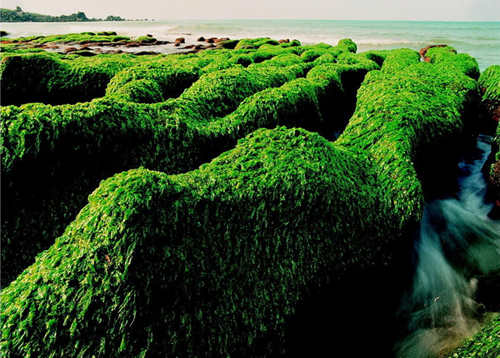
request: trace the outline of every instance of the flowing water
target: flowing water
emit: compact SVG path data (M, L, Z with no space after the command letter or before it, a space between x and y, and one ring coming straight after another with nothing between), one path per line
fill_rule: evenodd
M415 247L416 265L412 290L406 295L399 312L407 318L407 337L397 345L397 358L421 358L436 357L440 352L448 350L465 338L472 335L480 328L485 306L475 301L475 293L483 275L500 272L500 221L490 220L487 215L492 206L485 201L487 186L482 169L490 148L491 138L486 136L479 136L476 152L459 163L459 190L450 197L434 199L427 202Z

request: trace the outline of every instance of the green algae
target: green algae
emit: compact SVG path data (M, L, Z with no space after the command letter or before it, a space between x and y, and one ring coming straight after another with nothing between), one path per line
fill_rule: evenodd
M368 73L362 86L358 92L358 100L356 110L345 131L338 140L338 144L363 153L368 152L376 164L381 183L386 189L386 199L390 201L396 217L400 218L401 229L414 225L420 220L423 209L423 197L421 183L417 175L415 165L422 160L419 156L434 148L435 144L441 142L441 151L448 146L455 148L460 139L465 127L465 108L478 100L478 90L477 83L465 74L455 70L443 71L441 67L419 62L418 52L403 49L394 51L388 55L380 71L373 71Z
M414 226L422 214L422 191L415 165L429 148L451 144L445 138L460 138L466 124L465 108L477 99L477 84L466 67L421 63L410 50L379 54L325 53L307 63L299 56L310 48L291 53L251 55L253 51L229 55L225 52L183 58L200 77L176 98L160 98L152 105L118 94L121 86L136 81L154 94L161 82L153 76L156 68L169 72L169 65L151 66L151 74L129 71L106 97L84 104L56 106L37 104L2 108L2 125L10 130L1 143L8 174L30 177L21 169L37 163L74 191L78 186L53 164L65 162L53 154L79 153L75 178L88 182L81 187L96 188L95 181L120 171L110 163L129 169L143 165L148 167L120 173L102 182L64 234L9 286L2 291L2 350L6 355L81 356L186 356L211 355L260 356L281 354L285 323L303 296L315 291L328 278L389 263L399 237ZM333 143L303 129L257 129L282 125L324 130L341 116L347 92L352 93L363 80L355 113L340 139ZM337 62L318 61L325 54ZM217 69L229 60L232 66ZM261 51L275 51L265 44ZM96 175L87 176L97 165ZM345 48L355 49L347 40Z
M431 63L435 64L444 69L455 69L466 74L468 76L476 80L480 77L480 72L477 61L471 56L465 53L457 54L457 51L452 47L448 46L446 47L438 47L430 48L426 53L426 57L428 57Z
M25 42L29 42L41 44L56 43L66 43L64 44L76 43L80 44L96 42L108 42L129 41L130 37L116 35L116 33L103 33L85 32L80 33L74 33L59 35L37 36L17 38L12 40L19 43Z
M59 106L28 104L18 107L2 107L2 119L6 135L2 139L2 179L10 188L3 200L14 209L3 216L3 263L11 261L1 278L7 283L30 262L37 252L48 247L86 202L86 196L104 179L120 171L141 166L170 173L177 173L194 169L234 146L238 140L261 126L271 128L277 125L296 125L328 135L331 130L341 126L346 96L344 89L350 70L358 73L361 67L366 66L361 75L378 66L370 63L326 67L303 62L294 49L283 49L274 45L275 50L266 49L250 51L250 64L246 69L237 63L242 53L235 51L216 51L184 56L166 56L145 60L130 56L97 56L92 59L65 60L53 55L47 57L58 66L66 66L66 73L74 73L75 64L91 63L114 75L107 85L104 97L85 103ZM262 51L268 59L258 63L256 54ZM38 177L36 185L24 178ZM10 75L8 66L2 75ZM294 81L307 75L307 80ZM30 240L36 243L25 247Z
M150 103L163 102L168 99L178 97L183 91L194 83L200 76L200 68L183 64L177 65L167 62L147 62L132 66L114 76L106 87L106 96L129 102L144 103Z
M478 81L479 85L484 89L483 100L487 100L494 101L498 104L500 104L500 65L494 65L487 68L481 75Z
M215 355L270 354L280 351L279 341L268 341L261 347L252 344L271 332L283 336L284 319L291 314L305 287L319 284L320 272L359 269L371 263L380 252L380 240L387 240L385 225L391 221L382 209L375 178L369 164L336 147L318 135L299 129L278 128L274 130L259 130L243 140L233 149L196 171L176 176L140 169L119 174L102 183L74 222L49 250L44 252L33 266L2 292L3 352L26 355L38 353L47 356L118 354L137 357L162 354L198 356L210 352ZM21 292L25 300L16 304L8 304ZM64 293L67 302L49 306L44 302L59 301ZM31 281L53 283L36 287ZM354 207L348 204L354 201L363 204ZM23 325L16 324L26 314ZM377 239L373 231L385 236ZM24 339L33 342L25 346Z
M54 105L89 101L95 98L104 96L106 88L109 82L119 71L128 66L130 61L127 56L117 57L106 55L96 56L92 58L81 57L74 59L62 59L59 55L45 53L29 53L4 56L1 61L0 73L2 97L2 105L18 105L28 102L40 102Z

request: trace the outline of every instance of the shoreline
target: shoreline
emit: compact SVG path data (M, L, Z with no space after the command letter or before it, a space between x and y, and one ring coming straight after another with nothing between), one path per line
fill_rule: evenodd
M196 53L206 50L233 49L236 43L242 39L234 40L228 37L213 37L195 36L188 34L177 38L173 41L165 39L158 39L149 34L135 39L126 38L118 36L115 32L105 32L96 34L92 33L70 34L56 36L62 40L38 42L51 37L49 36L37 36L33 38L25 37L14 39L4 37L1 41L2 46L6 45L19 46L15 50L41 49L50 52L57 53L62 55L73 54L84 56L93 56L101 54L123 54L146 55L166 55L188 53ZM91 37L104 34L117 37L109 41L100 41ZM73 35L79 35L84 36L84 40L65 42L64 37ZM278 43L290 43L290 39L280 39ZM269 36L264 38L271 39Z

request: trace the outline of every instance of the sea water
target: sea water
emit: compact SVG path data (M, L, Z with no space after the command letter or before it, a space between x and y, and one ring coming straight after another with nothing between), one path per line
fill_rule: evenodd
M476 58L482 71L491 65L500 64L500 22L433 22L411 21L362 21L340 20L182 20L171 21L145 21L62 23L1 23L1 29L8 32L10 37L19 37L71 33L89 31L116 31L119 35L137 37L149 34L160 40L174 41L176 37L185 37L187 43L196 43L197 37L228 37L234 39L265 37L276 39L297 39L303 44L313 44L323 42L334 46L342 38L351 38L358 46L358 52L379 49L409 48L415 50L434 44L445 44L455 47L459 53L467 53Z
M476 291L484 275L500 274L500 221L487 218L493 205L487 199L487 184L483 170L483 166L491 149L491 136L480 135L475 149L459 163L457 192L441 193L441 197L427 198L424 214L415 246L416 265L412 287L402 301L400 313L407 317L406 334L396 348L396 358L428 358L437 357L440 352L448 351L481 328L485 306L475 300ZM500 291L495 299L500 299Z

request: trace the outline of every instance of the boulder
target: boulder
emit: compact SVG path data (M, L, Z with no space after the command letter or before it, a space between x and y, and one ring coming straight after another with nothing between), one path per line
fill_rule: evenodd
M180 44L185 43L185 39L184 37L180 37L176 39L174 44L176 45L174 46L180 46Z
M204 36L200 37L196 40L199 42L204 42L207 40L203 37Z
M439 45L430 45L423 48L419 50L420 55L422 59L426 62L430 62L430 58L425 56L427 52L430 48L441 47L446 47L449 45L441 44Z

